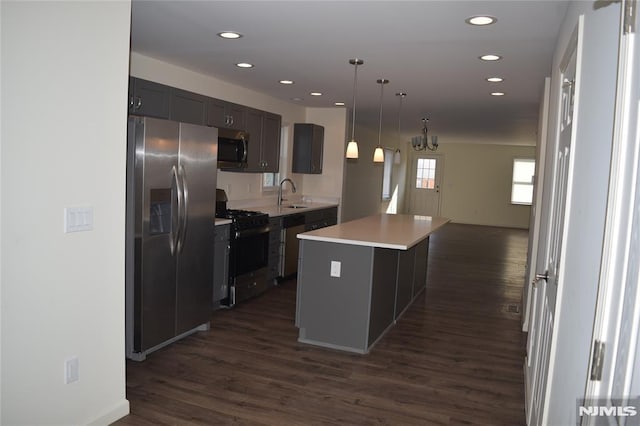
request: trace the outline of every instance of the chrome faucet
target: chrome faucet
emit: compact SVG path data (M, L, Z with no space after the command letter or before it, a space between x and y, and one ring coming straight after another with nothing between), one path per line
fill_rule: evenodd
M278 196L277 205L280 206L282 205L283 197L282 199L282 194L283 184L288 181L291 185L292 189L292 193L296 193L296 188L294 183L291 179L287 178L286 178L281 181L279 185Z

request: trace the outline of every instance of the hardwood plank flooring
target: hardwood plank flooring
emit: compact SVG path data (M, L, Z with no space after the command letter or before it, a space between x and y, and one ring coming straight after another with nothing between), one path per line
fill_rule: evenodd
M520 326L521 314L512 308L520 305L527 250L527 231L502 228L449 224L430 238L427 290L421 293L401 318L367 355L351 354L297 343L297 329L294 325L296 281L287 281L263 295L231 309L212 313L210 332L197 333L152 354L142 363L127 361L127 397L131 405L131 414L115 423L119 425L209 425L226 424L269 425L445 425L450 424L513 425L524 424L524 398L523 367L525 339Z

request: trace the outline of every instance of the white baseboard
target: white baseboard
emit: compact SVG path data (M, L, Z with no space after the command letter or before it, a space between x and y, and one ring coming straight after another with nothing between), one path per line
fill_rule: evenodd
M99 416L99 417L88 423L89 426L106 426L111 424L130 413L130 407L128 399L124 399L111 409Z

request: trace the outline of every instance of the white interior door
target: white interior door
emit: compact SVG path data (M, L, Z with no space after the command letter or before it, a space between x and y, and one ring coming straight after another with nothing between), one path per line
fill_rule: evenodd
M424 153L420 153L414 157L409 185L410 195L410 199L409 214L429 216L439 216L441 207L441 186L443 162L442 156Z
M550 208L547 214L543 214L543 220L548 220L547 235L540 235L541 241L547 244L546 257L537 261L536 272L536 284L534 288L534 310L528 340L525 368L527 421L529 425L544 424L545 400L552 340L554 328L554 318L559 281L562 264L563 239L565 232L565 212L567 195L569 188L571 150L573 138L574 111L577 99L576 94L578 30L576 30L564 56L561 67L561 85L555 89L559 91L559 98L561 102L557 117L558 129L554 153L552 190Z
M535 278L535 270L537 259L539 240L541 213L544 178L545 162L549 113L550 78L546 77L545 83L539 111L540 115L538 129L538 138L536 146L536 160L534 182L534 192L530 214L529 229L529 236L527 258L527 264L525 274L525 281L523 287L523 297L522 304L523 308L522 319L523 332L528 332L532 302L533 286L533 282Z
M613 143L606 226L592 347L592 357L585 398L598 399L600 404L619 407L629 405L629 395L638 396L640 389L640 383L633 383L634 367L637 371L638 342L640 322L640 291L639 287L640 273L640 191L638 163L640 156L640 49L636 33L623 26L620 41ZM627 418L616 415L605 418L587 417L586 424L610 424L625 425ZM635 21L635 32L640 22L638 13L629 20Z

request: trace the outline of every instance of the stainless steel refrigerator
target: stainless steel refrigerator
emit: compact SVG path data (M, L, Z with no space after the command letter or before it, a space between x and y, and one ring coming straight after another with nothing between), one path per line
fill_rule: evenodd
M207 330L212 307L215 203L217 166L217 129L208 127L144 117L130 116L128 120L126 250L126 356L135 360L144 360L147 354L198 330Z

